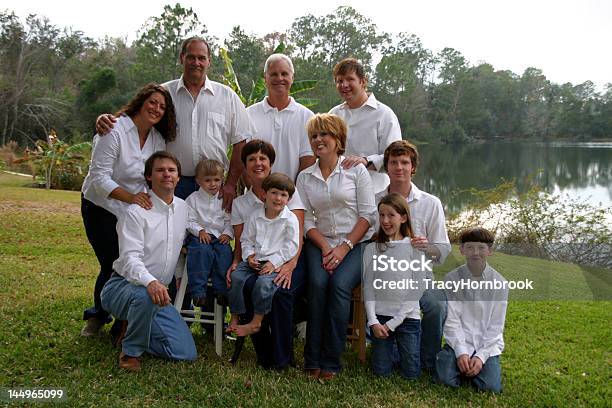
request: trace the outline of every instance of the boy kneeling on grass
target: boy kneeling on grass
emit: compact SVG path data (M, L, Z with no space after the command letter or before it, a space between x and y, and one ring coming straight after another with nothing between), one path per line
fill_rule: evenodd
M279 268L296 255L299 247L299 223L297 217L285 206L295 191L295 187L292 181L286 175L279 173L272 173L262 182L262 188L266 192L264 208L259 209L250 216L241 237L242 254L243 260L233 272L228 272L227 280L230 287L229 294L230 310L232 317L227 332L234 332L239 336L248 336L259 331L263 317L271 311L273 298L278 287L274 282ZM239 315L246 312L243 294L243 289L246 281L253 274L259 275L253 288L252 297L254 309L254 316L249 324L239 325Z
M467 288L453 285L461 289L447 292L448 312L444 327L444 335L447 345L436 356L436 369L438 381L452 387L458 387L462 379L470 381L478 390L498 393L502 391L501 378L501 368L499 358L504 347L503 334L507 304L508 292L506 285L501 289L494 289L488 283L496 281L505 282L504 278L487 263L487 257L491 255L495 235L483 228L472 228L462 232L460 239L460 251L467 263L446 274L445 281L469 283ZM477 284L479 289L473 289Z

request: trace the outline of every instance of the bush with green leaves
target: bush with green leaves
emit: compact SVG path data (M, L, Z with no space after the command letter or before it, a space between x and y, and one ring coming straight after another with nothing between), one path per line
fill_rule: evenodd
M24 156L16 161L20 163L29 163L31 167L34 180L44 185L45 188L72 190L80 190L84 179L87 174L91 155L92 144L89 142L84 142L71 145L58 139L49 137L49 141L37 140L35 150L26 149Z
M535 257L592 266L612 267L612 207L596 206L566 195L546 193L534 185L525 192L518 193L514 181L506 181L492 189L480 191L474 190L470 191L477 200L460 213L450 217L447 224L451 241L456 242L462 230L471 226L483 226L496 233L497 250L511 254Z

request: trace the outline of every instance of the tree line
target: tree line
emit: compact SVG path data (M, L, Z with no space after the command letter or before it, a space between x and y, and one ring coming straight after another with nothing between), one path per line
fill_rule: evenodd
M177 58L182 39L190 35L201 35L210 40L214 56L222 46L229 52L243 94L248 95L254 83L261 74L266 57L282 42L295 63L296 79L315 79L318 85L306 95L316 101L313 111L327 111L341 101L336 93L331 72L335 62L350 56L359 59L367 68L370 80L368 87L397 114L405 139L451 143L475 140L519 139L524 140L593 140L612 137L612 83L608 83L603 92L598 92L593 82L556 84L549 81L540 69L529 67L520 75L507 70L496 70L488 63L471 64L457 49L445 48L437 54L425 48L418 37L407 32L387 33L379 30L371 20L350 7L340 7L328 15L317 16L310 14L297 18L285 32L272 32L260 38L236 25L223 43L208 34L206 25L193 10L178 4L165 6L161 15L148 18L137 33L137 39L129 45L124 38L91 39L81 31L56 26L43 16L31 15L23 22L10 10L0 12L0 146L14 139L21 146L31 145L55 131L61 139L71 142L90 140L95 119L99 113L116 111L146 82L162 83L178 77L182 71ZM223 65L220 58L214 58L209 78L222 81Z

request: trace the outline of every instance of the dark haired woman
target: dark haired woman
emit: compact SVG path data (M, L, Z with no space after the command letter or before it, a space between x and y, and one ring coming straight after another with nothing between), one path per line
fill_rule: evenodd
M121 216L129 204L136 204L146 209L152 208L144 176L144 164L148 157L158 150L165 150L166 143L175 139L176 123L175 114L171 97L164 88L156 84L148 84L143 87L131 101L117 112L118 119L117 123L110 133L103 137L96 135L93 142L93 148L89 171L82 188L81 212L87 236L100 265L100 270L94 289L94 306L84 311L84 319L87 323L80 332L82 336L96 336L104 324L110 321L109 314L102 308L100 298L101 290L112 274L112 264L118 257L118 240L116 230L117 217Z

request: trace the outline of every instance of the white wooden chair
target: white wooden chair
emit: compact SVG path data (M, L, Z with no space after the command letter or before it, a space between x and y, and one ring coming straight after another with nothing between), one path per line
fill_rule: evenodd
M213 336L215 344L215 351L218 356L222 356L222 343L224 336L224 322L223 307L218 304L215 299L213 312L206 312L198 310L182 310L182 306L188 282L188 275L186 265L186 257L184 253L181 253L177 266L177 270L182 270L180 287L177 287L177 292L174 305L177 311L183 315L183 319L187 321L205 323L213 325ZM211 283L209 280L208 284L210 287Z

